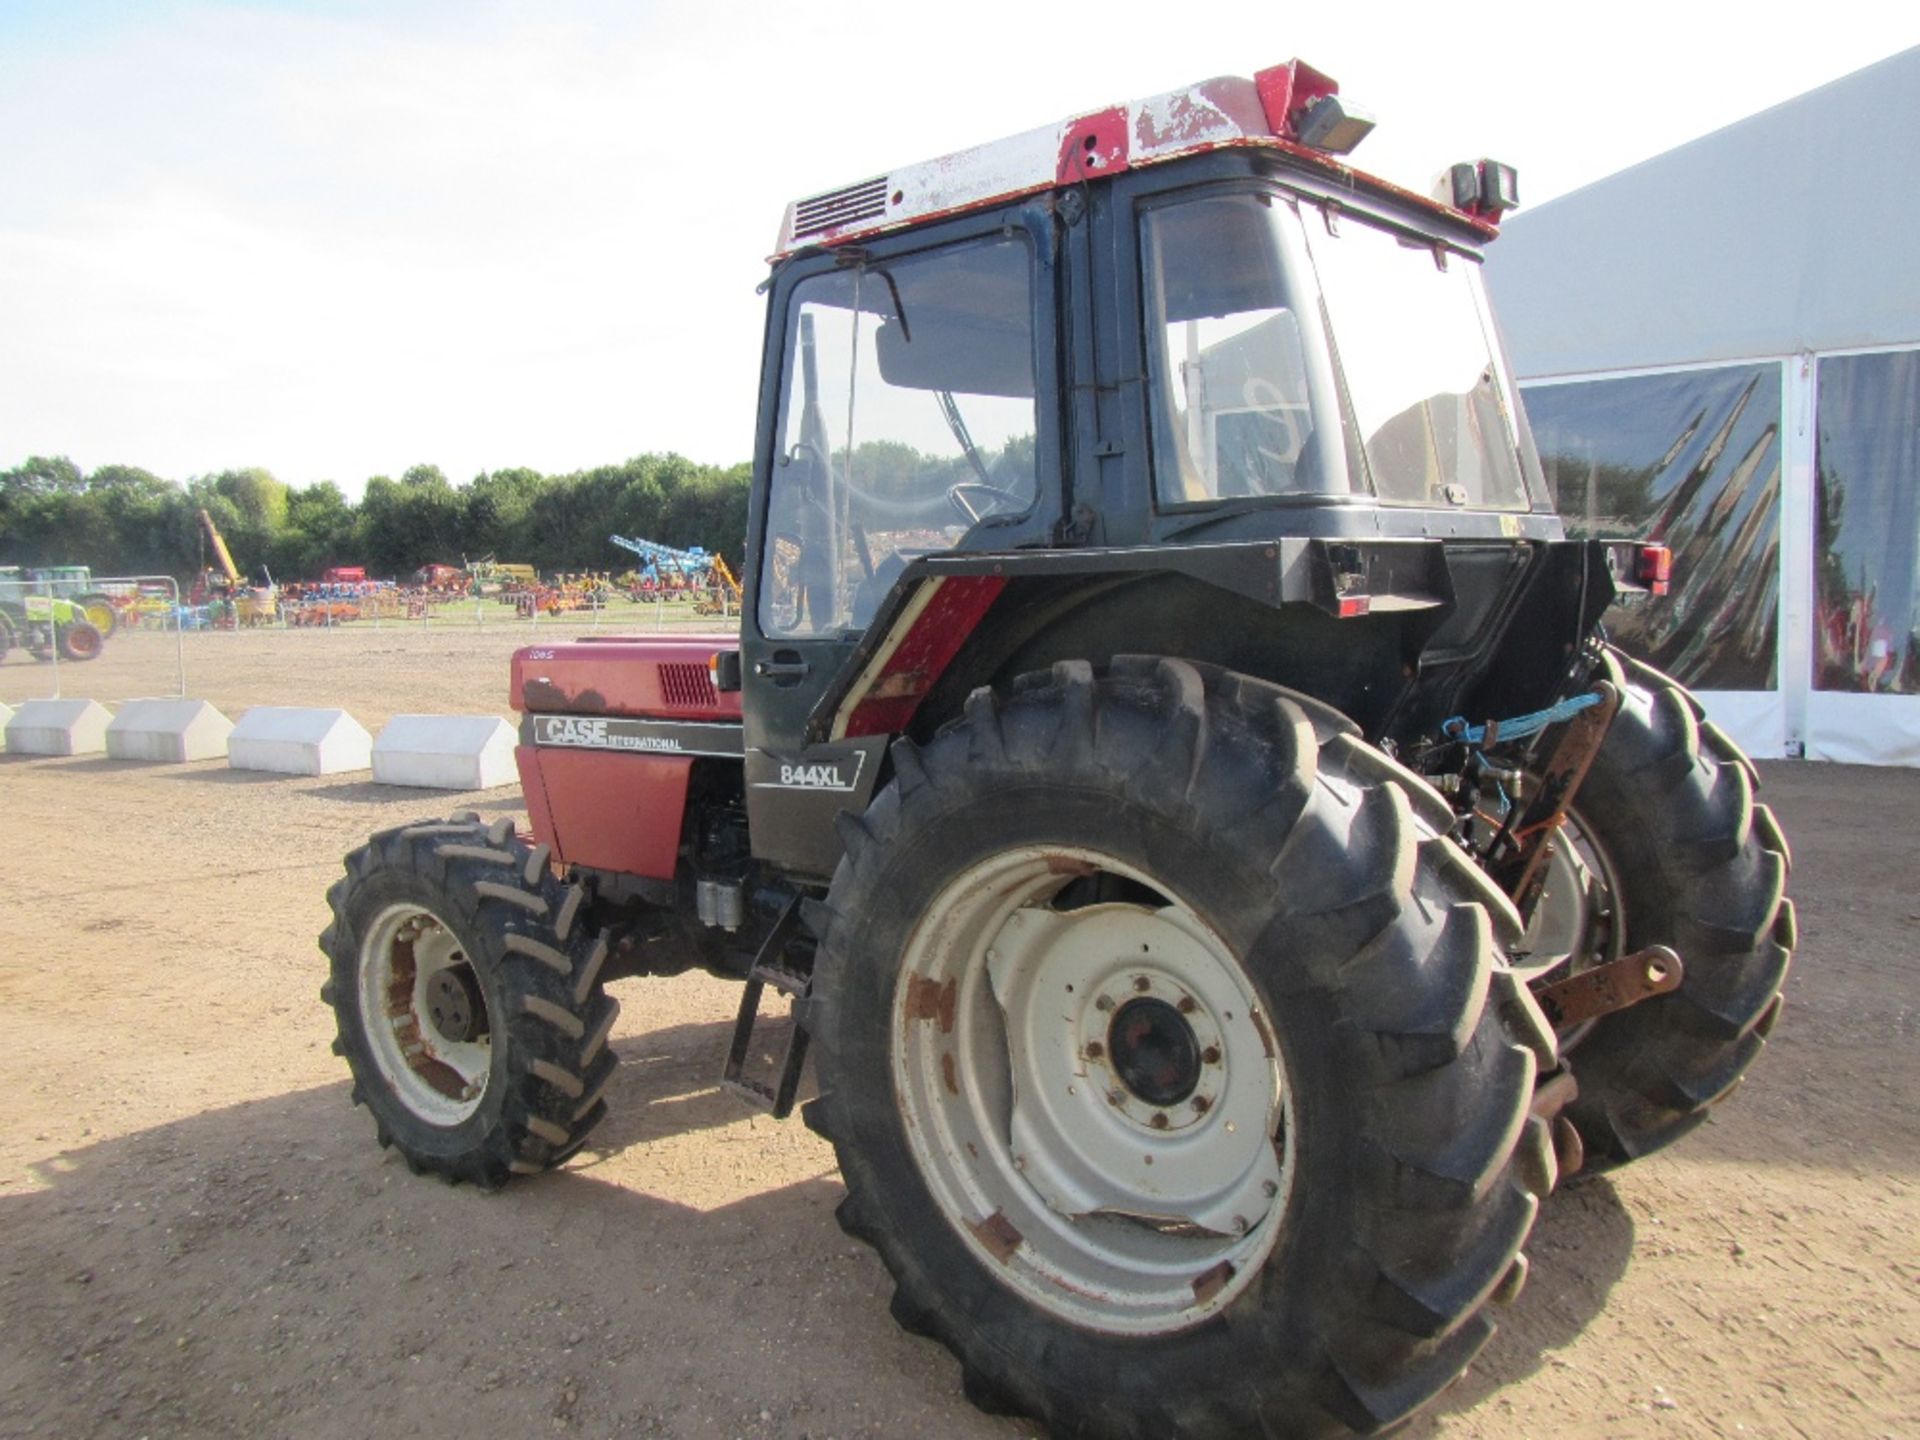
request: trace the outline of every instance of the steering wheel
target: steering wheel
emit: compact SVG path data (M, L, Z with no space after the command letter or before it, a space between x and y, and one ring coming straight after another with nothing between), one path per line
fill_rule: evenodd
M1024 497L1010 490L980 481L963 481L950 486L946 492L949 499L970 524L977 523L985 516L1000 508L990 503L983 508L977 508L968 498L968 492L976 492L993 499L1008 502L1007 508L1016 511L1025 510L1027 502Z

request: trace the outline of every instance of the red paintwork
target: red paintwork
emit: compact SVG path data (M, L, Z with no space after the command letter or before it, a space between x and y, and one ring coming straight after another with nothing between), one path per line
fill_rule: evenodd
M1489 241L1500 235L1500 225L1494 220L1453 206L1342 162L1336 157L1284 138L1256 136L1195 145L1183 153L1194 154L1217 150L1258 149L1279 151L1310 167L1334 177L1357 191L1372 190L1417 210L1455 220ZM809 240L828 249L857 243L866 238L929 225L934 222L1016 201L1051 188L1046 183L1013 187L992 196L930 211L896 223L868 222ZM1109 175L1132 166L1128 163L1100 174ZM776 252L769 261L778 261L787 252ZM1091 174L1079 179L1100 178Z
M904 730L920 704L1007 584L1004 576L948 576L852 711L844 733L849 736L895 734Z
M626 753L520 745L515 751L516 762L535 840L551 846L554 861L664 880L674 878L692 757ZM564 828L556 828L555 816L564 817Z
M738 721L742 715L740 693L715 693L706 675L713 654L738 647L736 635L693 635L596 639L522 648L512 656L510 705L520 712L648 717L691 721L712 720ZM662 666L673 667L663 679Z
M1275 136L1290 140L1297 138L1295 122L1300 112L1322 96L1338 93L1338 84L1330 77L1295 58L1286 64L1256 72L1253 78L1268 125Z
M1360 191L1372 191L1425 212L1452 218L1487 240L1498 234L1496 222L1356 170L1336 157L1299 144L1295 122L1306 105L1339 89L1334 80L1301 61L1259 71L1252 80L1224 75L1149 98L1073 117L1059 123L890 172L886 180L894 188L883 207L799 237L792 230L799 202L788 208L774 260L806 247L845 245L1014 201L1059 186L1072 185L1213 150L1244 148L1277 150Z
M1076 119L1068 125L1062 139L1057 162L1056 185L1074 184L1118 174L1130 168L1130 131L1127 107L1115 106Z

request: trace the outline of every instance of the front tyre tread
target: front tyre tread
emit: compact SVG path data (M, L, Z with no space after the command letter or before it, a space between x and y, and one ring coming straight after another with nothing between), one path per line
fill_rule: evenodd
M472 814L450 820L422 822L382 832L345 859L345 875L327 891L332 917L319 939L331 967L320 998L336 1012L334 1051L349 1062L353 1101L373 1110L378 1141L399 1149L410 1169L493 1189L515 1176L553 1168L578 1152L607 1110L602 1098L617 1061L607 1042L619 1006L597 982L607 943L578 925L569 939L547 917L569 905L569 888L534 861L534 850L513 837L510 818L486 824ZM377 914L392 904L416 905L452 929L485 994L493 1057L475 1113L452 1125L412 1108L375 1061L362 1015L359 968L366 929Z

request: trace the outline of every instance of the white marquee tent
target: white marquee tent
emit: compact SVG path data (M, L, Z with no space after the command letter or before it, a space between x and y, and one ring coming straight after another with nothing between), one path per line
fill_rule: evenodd
M1674 595L1612 619L1620 642L1698 688L1712 716L1758 755L1920 765L1920 48L1915 48L1509 220L1487 267L1548 477L1573 533L1663 538L1675 551Z

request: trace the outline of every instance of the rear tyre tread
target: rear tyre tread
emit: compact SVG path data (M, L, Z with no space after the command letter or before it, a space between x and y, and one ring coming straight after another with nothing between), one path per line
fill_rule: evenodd
M1673 945L1686 969L1679 989L1602 1019L1570 1058L1580 1093L1566 1110L1586 1150L1585 1173L1598 1173L1662 1148L1702 1123L1710 1107L1731 1092L1763 1047L1797 937L1792 904L1784 895L1791 853L1772 810L1753 799L1758 772L1684 688L1650 667L1609 649L1603 656L1603 673L1622 689L1622 706L1575 804L1583 823L1608 852L1621 875L1629 952L1653 944Z
M904 1329L936 1338L959 1356L967 1399L986 1412L1032 1416L1056 1435L1141 1440L1173 1433L1298 1435L1372 1429L1399 1421L1454 1379L1493 1332L1484 1310L1517 1264L1551 1168L1540 1165L1528 1113L1537 1064L1530 1042L1490 1000L1496 934L1519 933L1510 901L1467 878L1481 872L1439 833L1431 795L1383 756L1362 758L1353 723L1309 699L1207 665L1125 656L1100 673L1076 661L968 696L962 717L921 747L895 744L895 776L864 813L837 822L846 851L833 882L808 1013L821 1094L802 1110L807 1126L835 1143L849 1192L834 1214L845 1234L876 1247L896 1284L892 1310ZM968 814L1036 782L1102 792L1118 804L1173 817L1204 854L1274 857L1268 909L1299 963L1285 966L1259 947L1262 980L1282 1010L1312 995L1341 1019L1328 1029L1362 1128L1338 1281L1301 1310L1298 1344L1263 1347L1261 1337L1287 1321L1257 1308L1265 1280L1245 1289L1223 1316L1127 1350L1121 1365L1096 1333L1051 1324L1002 1288L957 1276L946 1227L892 1136L901 1123L888 1086L848 1059L886 1018L866 1000L863 964L889 965L892 932L876 933L897 880L896 857L940 834L966 834ZM1162 1360L1176 1345L1194 1347L1187 1361Z

